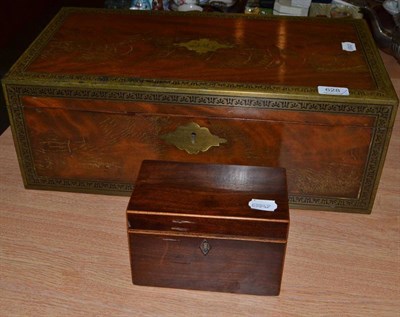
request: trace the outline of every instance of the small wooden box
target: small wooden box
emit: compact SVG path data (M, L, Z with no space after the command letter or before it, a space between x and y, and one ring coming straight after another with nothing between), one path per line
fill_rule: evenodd
M137 181L127 209L127 223L133 284L166 287L263 295L279 295L289 226L288 198L285 169L279 168L156 161L143 161ZM274 200L278 206L275 211L256 210L249 207L251 199Z

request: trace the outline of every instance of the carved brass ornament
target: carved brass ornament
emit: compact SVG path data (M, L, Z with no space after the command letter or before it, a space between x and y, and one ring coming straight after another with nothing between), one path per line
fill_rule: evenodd
M199 54L205 54L203 53L213 52L219 49L226 48L232 48L235 46L231 45L222 44L216 41L204 38L197 40L191 40L187 42L176 44L174 45L187 48L189 50L194 51Z
M205 127L201 127L196 123L192 122L187 125L177 127L175 131L162 135L161 138L167 142L177 147L178 149L183 150L190 154L197 154L200 152L205 152L209 149L214 146L218 146L223 143L227 143L227 140L219 137L210 133L209 129Z

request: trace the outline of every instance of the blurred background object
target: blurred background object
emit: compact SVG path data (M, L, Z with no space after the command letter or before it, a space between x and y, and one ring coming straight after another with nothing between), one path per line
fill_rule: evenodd
M398 0L387 0L383 1L379 0L349 0L347 1L359 7L369 25L375 41L380 49L396 58L396 59L400 64L400 12L399 10L400 6ZM390 11L386 8L390 6Z

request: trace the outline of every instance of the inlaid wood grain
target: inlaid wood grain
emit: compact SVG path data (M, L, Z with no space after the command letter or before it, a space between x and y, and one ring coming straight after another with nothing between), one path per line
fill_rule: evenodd
M162 17L156 14L147 15L139 14L119 14L117 18L112 14L93 12L73 12L66 17L63 24L45 46L41 55L30 64L26 71L42 73L115 76L130 78L149 78L159 80L192 80L201 81L263 84L313 87L320 85L357 89L372 90L377 87L369 71L369 66L363 55L362 45L358 29L350 20L337 27L336 21L317 19L290 20L286 19L271 19L266 22L259 19L234 16L221 18L217 15L203 16L170 14ZM343 51L339 39L344 39L355 44L358 49L354 52Z
M201 162L263 166L279 166L287 168L289 194L320 197L358 198L362 184L369 151L374 131L374 118L369 115L355 115L332 113L320 113L263 109L247 109L223 106L213 107L197 105L187 105L135 102L30 97L26 95L23 100L26 131L32 151L33 163L37 176L58 179L90 180L134 183L141 163L143 159ZM225 139L224 143L193 156L164 141L164 136L192 122L207 128L212 134Z

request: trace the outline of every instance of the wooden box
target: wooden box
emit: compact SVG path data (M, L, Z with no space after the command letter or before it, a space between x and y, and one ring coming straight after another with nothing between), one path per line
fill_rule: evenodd
M288 197L285 170L280 168L154 161L144 161L127 209L128 235L133 284L166 287L263 295L279 295L289 226ZM260 200L265 204L275 202L276 206L269 211L250 208L249 204L253 199Z
M287 171L289 200L292 207L369 213L372 208L392 129L398 103L396 95L366 24L363 20L279 17L186 13L70 9L63 9L13 67L3 81L17 151L26 188L62 190L130 195L141 163L143 159L284 167Z

